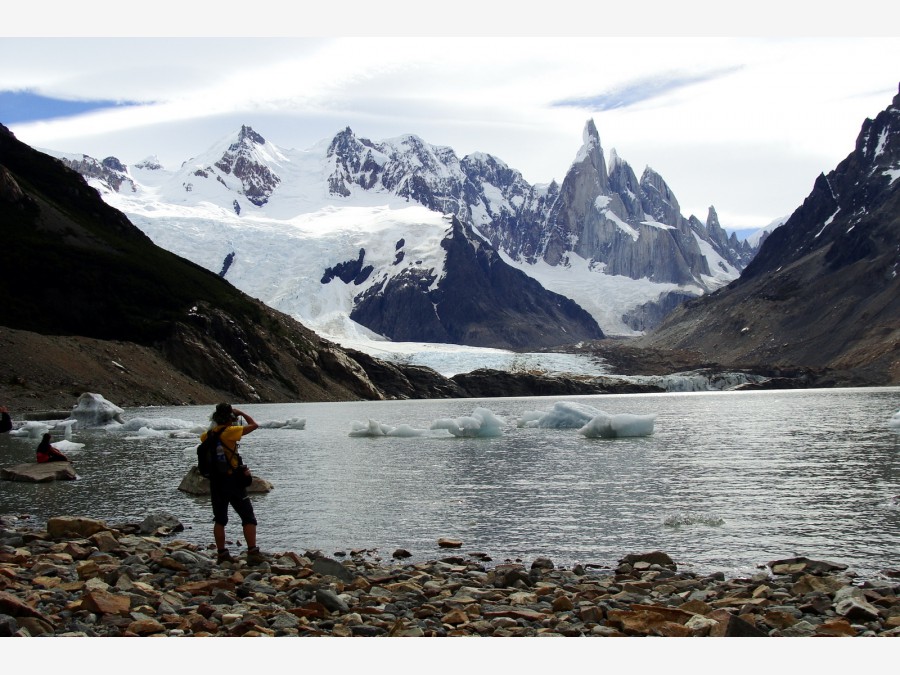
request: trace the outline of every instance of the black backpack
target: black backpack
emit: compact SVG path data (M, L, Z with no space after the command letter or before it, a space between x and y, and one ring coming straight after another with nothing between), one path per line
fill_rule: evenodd
M207 432L206 439L201 442L197 447L198 465L198 471L202 477L209 478L214 466L216 465L216 453L220 438L221 431L215 431L211 430Z

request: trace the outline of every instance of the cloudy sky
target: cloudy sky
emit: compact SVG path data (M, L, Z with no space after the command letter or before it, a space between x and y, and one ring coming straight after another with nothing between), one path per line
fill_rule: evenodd
M581 145L585 121L594 119L607 154L612 148L639 173L648 165L664 176L686 214L703 218L713 204L727 229L760 227L793 211L808 194L818 173L829 171L852 150L862 122L887 107L898 90L900 38L880 36L898 24L889 17L866 23L872 36L847 38L834 35L834 30L860 33L854 21L810 27L800 13L771 19L779 5L767 0L755 5L755 18L734 19L727 28L767 37L711 37L718 24L690 19L693 3L678 3L681 23L669 24L670 16L644 2L645 18L617 10L585 10L565 0L532 11L521 27L468 1L445 5L438 31L419 3L379 3L376 15L370 4L341 3L342 20L323 12L279 23L277 12L265 14L265 2L242 5L220 2L215 10L176 11L177 3L154 3L162 10L138 23L121 16L120 4L106 2L86 27L84 11L67 16L65 4L54 14L25 8L0 31L0 121L31 146L136 162L152 154L171 169L247 124L279 147L305 149L349 126L359 135L376 140L412 133L432 144L452 147L460 157L475 150L493 154L537 184L562 179ZM721 15L721 4L700 2L699 7ZM643 38L615 36L645 31ZM863 13L868 1L853 4Z

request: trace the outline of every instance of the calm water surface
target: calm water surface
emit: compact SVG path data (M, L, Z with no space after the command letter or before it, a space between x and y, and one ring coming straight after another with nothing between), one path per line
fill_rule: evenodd
M242 406L259 422L306 418L306 429L261 429L246 437L240 450L255 473L275 484L272 493L254 496L262 548L270 551L318 549L326 553L375 548L384 559L404 547L418 560L445 556L436 543L441 536L462 540L463 552L484 551L497 561L548 556L559 566L581 562L613 566L624 554L658 549L666 551L684 569L746 573L773 559L797 555L846 563L863 576L900 563L900 435L887 424L900 405L900 388L762 392L724 392L607 396L250 405ZM75 432L72 440L86 445L72 453L80 479L41 485L0 481L0 514L31 514L39 520L62 514L91 516L115 523L138 522L151 512L168 511L188 528L177 536L203 545L212 541L209 500L177 491L180 480L196 460L195 439L166 432L156 435L98 429ZM657 414L653 436L627 439L587 439L574 429L517 428L515 420L526 411L549 411L556 401L578 402L611 413ZM465 439L438 429L420 437L350 438L353 420L427 429L437 419L468 415L483 406L506 421L502 437ZM213 406L126 409L125 419L178 420L205 426ZM37 440L2 435L0 441L2 465L32 461ZM229 539L240 538L240 524L233 515L227 531Z

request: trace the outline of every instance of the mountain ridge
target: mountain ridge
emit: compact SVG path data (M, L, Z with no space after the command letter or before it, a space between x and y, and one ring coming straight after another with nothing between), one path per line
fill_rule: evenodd
M708 358L714 355L719 362L734 364L763 363L825 368L844 383L879 385L900 383L900 162L900 93L873 119L864 120L853 150L832 171L818 175L808 196L783 225L772 231L739 279L712 294L686 302L646 335L636 340L636 345L692 348Z
M229 278L237 286L315 328L328 320L301 305L278 304L270 290L285 283L251 276L242 279L233 263L245 254L237 250L223 251L218 259L201 258L197 247L223 228L236 231L251 224L260 232L277 221L287 227L299 218L331 213L336 209L383 205L398 211L419 204L434 212L457 218L488 240L505 261L539 282L547 290L575 301L593 317L603 333L634 334L643 331L682 299L712 290L733 279L752 256L753 247L726 234L711 206L706 221L681 216L676 198L664 180L648 166L639 182L630 166L613 151L608 170L596 126L591 119L585 126L583 143L563 183L532 185L499 158L480 152L458 158L452 148L430 145L413 133L379 142L359 137L348 127L305 152L282 150L247 125L174 172L143 170L116 172L108 167L122 164L113 158L93 163L112 175L84 172L91 162L59 156L94 182L106 200L124 212L161 245ZM337 257L322 228L304 244L321 248L314 262L321 272L352 260L349 253ZM353 298L323 313L342 312L348 317L365 297L371 306L370 288L360 288ZM397 323L396 317L377 317L370 311L356 311L357 318L368 317L366 328ZM429 322L429 316L410 317L409 326L385 337L403 334L425 341L426 335L414 335L415 326ZM317 293L315 286L298 281L294 289L279 291L280 303L289 295ZM180 209L169 218L175 227L166 228L159 213L169 207ZM188 218L195 221L190 237L174 235ZM520 348L545 345L500 341L487 346ZM375 272L386 279L393 278L393 260ZM282 245L272 231L264 245L275 250ZM409 241L417 236L413 224L403 238ZM475 316L472 323L483 323L488 317ZM594 168L580 175L586 161ZM399 306L387 298L382 307ZM216 216L218 224L204 223Z

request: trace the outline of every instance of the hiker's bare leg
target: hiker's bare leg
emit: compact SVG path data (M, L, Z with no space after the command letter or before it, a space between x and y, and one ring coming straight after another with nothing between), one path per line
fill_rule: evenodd
M225 526L217 523L214 526L214 538L217 549L220 551L226 548L225 543Z
M253 549L256 545L256 532L257 526L254 524L247 524L243 526L243 531L246 542L248 549Z

